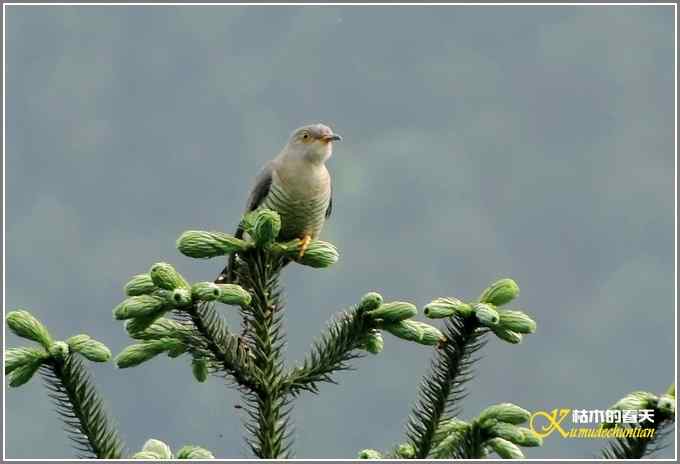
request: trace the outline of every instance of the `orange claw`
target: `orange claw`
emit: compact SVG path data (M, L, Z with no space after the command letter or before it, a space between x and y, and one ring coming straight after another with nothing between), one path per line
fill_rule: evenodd
M302 241L299 252L298 259L301 259L304 255L311 241L311 236L309 235L304 235L301 239Z

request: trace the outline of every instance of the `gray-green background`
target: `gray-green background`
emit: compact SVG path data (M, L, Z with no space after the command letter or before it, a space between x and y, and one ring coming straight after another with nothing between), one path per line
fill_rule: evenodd
M173 263L191 280L213 279L223 261L194 261L177 253L174 240L185 229L231 229L239 217L254 173L281 148L291 130L306 122L325 121L345 137L330 162L335 188L335 212L323 235L341 250L341 261L330 270L287 268L289 361L300 360L333 313L355 302L369 289L422 306L436 296L475 297L488 282L503 276L515 277L523 291L516 304L535 316L540 329L517 347L492 339L484 352L462 414L467 419L491 403L510 401L530 409L603 408L633 389L664 390L672 380L674 360L673 195L674 164L673 7L65 7L9 7L7 11L6 268L7 308L29 307L59 338L86 331L119 352L129 341L121 325L110 317L128 278L162 259ZM403 427L421 376L427 371L431 350L386 336L385 352L355 362L357 370L338 374L339 386L323 385L320 396L303 395L294 412L297 457L353 457L360 448L387 448L403 439ZM214 378L202 386L193 381L187 360L160 358L139 368L117 371L112 364L92 366L95 378L132 451L152 436L177 447L190 442L203 445L220 457L250 456L242 440L238 395ZM6 391L7 457L70 457L73 454L38 378L26 386ZM555 433L541 449L528 450L529 457L591 457L602 442L560 439ZM22 343L9 335L8 345Z

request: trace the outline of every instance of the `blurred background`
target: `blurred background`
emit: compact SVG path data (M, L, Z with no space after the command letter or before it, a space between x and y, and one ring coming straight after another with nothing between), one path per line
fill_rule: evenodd
M632 390L664 391L674 378L674 27L672 6L544 7L450 7L9 6L6 10L6 306L29 308L59 339L85 331L118 352L131 341L110 315L128 278L160 260L171 262L192 281L213 279L224 261L195 261L178 254L174 241L184 229L231 230L239 219L254 175L263 163L277 154L293 128L322 120L344 136L329 164L334 180L335 211L322 236L341 250L340 262L326 271L291 266L285 271L289 363L300 361L332 315L374 289L390 300L407 300L421 307L436 296L476 297L487 284L501 277L513 277L523 290L515 305L536 317L539 331L516 347L491 338L477 367L461 417L468 420L489 404L509 401L531 410L560 408L603 409ZM296 457L350 458L363 448L387 449L404 440L404 424L433 350L387 336L384 353L357 361L355 371L337 374L340 386L322 385L320 396L302 395L294 411ZM176 448L191 442L205 447L221 458L250 457L242 436L238 394L213 377L205 385L194 382L188 361L159 358L141 367L119 371L111 364L91 366L95 379L131 451L153 436ZM75 455L39 379L6 393L6 453L9 458L66 458ZM542 448L526 450L529 457L590 458L605 444L599 440L564 440L554 433ZM7 346L24 343L9 333ZM672 457L673 445L658 456Z

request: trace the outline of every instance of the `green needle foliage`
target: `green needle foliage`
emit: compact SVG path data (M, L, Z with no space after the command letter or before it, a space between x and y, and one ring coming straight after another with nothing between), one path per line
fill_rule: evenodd
M445 340L441 344L432 363L430 374L426 376L421 384L418 399L408 420L407 427L407 436L415 451L415 457L423 459L429 456L434 444L435 434L442 420L455 416L460 412L459 403L465 396L464 384L472 378L472 368L476 359L472 356L485 345L485 334L491 329L495 332L510 329L503 327L495 305L507 304L519 294L519 288L515 282L510 279L503 279L494 283L482 293L479 302L464 303L455 298L438 298L424 308L425 315L435 318L448 317L444 331ZM470 453L475 454L476 450L471 448ZM536 328L533 322L531 333ZM528 320L532 319L521 313ZM520 340L522 335L517 334Z
M201 302L192 306L183 311L178 311L175 315L178 320L192 322L194 330L183 337L194 359L202 359L207 361L214 374L221 374L241 387L253 390L257 389L258 384L254 379L259 373L240 338L230 333L228 328L222 317L215 311L215 304L210 302Z
M454 416L458 413L457 404L466 396L462 386L471 379L471 369L474 362L473 354L484 346L484 331L480 330L479 324L473 316L454 318L448 321L445 328L445 335L447 340L437 352L431 366L431 373L424 378L420 388L418 399L408 420L407 427L407 435L415 450L415 458L428 458L433 445L435 433L441 420L448 416Z
M323 382L336 383L331 376L333 372L350 369L348 362L362 355L359 349L363 347L370 328L369 320L361 316L357 309L353 309L338 316L331 322L326 332L313 345L312 350L301 366L290 372L285 381L287 387L291 393L296 394L303 390L318 393L318 383Z
M75 444L75 448L80 452L79 457L86 458L118 459L123 457L123 444L105 412L102 400L91 381L82 361L75 355L68 354L62 361L54 359L42 366L41 371L51 398L55 402L57 411L65 423L67 432Z
M29 312L24 310L9 312L6 319L9 327L17 336L40 343L41 348L13 348L6 351L5 373L10 379L10 386L18 387L28 382L37 371L41 373L50 397L54 401L56 411L62 419L80 457L89 458L121 458L123 445L115 428L107 416L101 399L80 357L96 362L107 362L111 356L109 349L103 344L83 334L70 337L66 342L53 340L45 326Z
M290 409L283 383L283 350L285 343L282 324L283 318L283 304L279 288L278 276L284 262L281 257L268 254L259 249L244 254L237 269L238 282L252 294L252 300L250 305L242 307L241 313L247 330L244 338L259 374L259 384L257 389L245 395L246 410L251 420L246 426L250 436L248 443L255 455L262 458L287 458L290 445L289 415Z
M143 365L164 354L171 358L188 358L187 373L201 384L212 375L239 389L246 414L247 443L255 456L266 459L291 457L293 428L290 419L294 401L305 392L319 393L321 383L338 383L335 373L352 368L351 361L368 353L379 355L385 348L384 334L434 350L430 371L423 380L406 426L406 441L383 453L369 449L359 452L360 459L415 458L457 459L484 458L493 453L502 458L524 458L522 448L542 445L541 437L521 425L529 420L529 412L509 402L491 406L469 421L459 420L467 382L471 379L476 356L491 336L514 345L536 331L536 321L522 310L501 308L516 298L520 289L512 279L502 279L489 286L476 301L465 302L453 297L436 298L422 309L428 319L444 319L442 329L416 319L419 311L413 303L398 301L385 302L379 293L367 293L358 304L336 315L300 364L291 368L285 365L284 301L279 281L282 270L292 262L315 268L327 268L340 258L337 250L332 244L314 239L300 258L301 241L277 242L282 220L276 212L264 209L247 214L241 223L246 235L241 239L225 233L194 230L183 233L177 241L178 250L186 256L200 259L229 256L231 283L189 282L170 263L156 263L145 273L134 275L124 287L126 298L112 310L114 319L124 321L125 329L135 343L121 350L114 361L121 370ZM64 341L55 341L47 329L27 311L19 310L7 314L7 325L15 334L38 344L32 347L11 348L5 352L5 373L12 388L25 384L39 371L81 457L123 458L122 444L81 359L105 363L112 355L106 346L85 334L76 335ZM675 422L675 390L659 396L636 391L611 407L622 409L636 405L652 408L660 421L653 423L657 434L651 439L618 439L602 452L605 458L641 458L659 448L663 437ZM133 459L212 459L212 452L194 445L186 445L175 452L161 440L149 439ZM222 304L236 306L242 319L241 334L233 333L219 312Z

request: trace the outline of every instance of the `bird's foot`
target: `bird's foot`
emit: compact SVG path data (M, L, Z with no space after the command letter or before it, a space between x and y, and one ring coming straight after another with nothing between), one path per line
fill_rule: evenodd
M299 252L298 257L298 259L301 259L304 255L311 241L311 236L309 235L304 235L301 239L302 241Z

